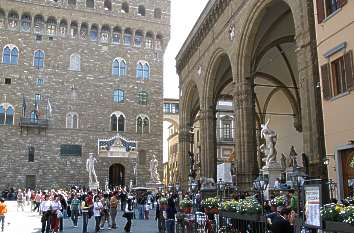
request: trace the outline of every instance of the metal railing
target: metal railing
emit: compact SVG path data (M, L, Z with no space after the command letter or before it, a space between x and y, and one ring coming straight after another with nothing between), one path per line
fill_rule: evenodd
M48 128L49 124L49 120L47 119L42 119L24 118L20 118L20 127L26 127L43 128Z

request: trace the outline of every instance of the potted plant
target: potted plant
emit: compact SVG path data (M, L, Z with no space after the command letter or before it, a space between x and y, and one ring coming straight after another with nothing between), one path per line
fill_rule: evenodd
M210 214L217 214L219 211L219 202L218 198L216 198L210 197L212 198L208 198L202 201L202 206L204 209L205 213Z
M341 204L337 204L331 203L332 204L327 204L322 207L321 210L321 214L322 218L325 223L325 231L336 232L350 233L354 232L354 206L350 205L351 206L345 206Z
M189 198L185 198L181 200L179 204L180 210L183 213L187 214L191 213L192 207L192 202Z

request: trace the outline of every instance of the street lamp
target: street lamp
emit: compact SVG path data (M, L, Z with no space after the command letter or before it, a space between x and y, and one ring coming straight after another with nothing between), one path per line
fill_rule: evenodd
M297 192L297 199L298 197L297 206L297 211L300 216L300 192L304 184L305 180L305 176L304 172L299 169L300 168L295 168L292 175L291 176L291 180L294 188L296 188Z
M260 174L259 175L253 182L253 186L256 191L259 192L260 196L261 206L262 215L264 215L264 208L263 210L264 202L264 196L263 192L267 189L268 185L268 179L264 175Z

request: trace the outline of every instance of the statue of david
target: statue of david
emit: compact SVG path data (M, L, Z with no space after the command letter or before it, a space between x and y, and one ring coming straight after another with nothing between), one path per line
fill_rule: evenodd
M97 161L96 158L95 158L93 153L89 153L89 157L86 162L86 169L89 174L89 182L90 184L94 183L98 183L97 178L96 171L95 173L95 168L94 166ZM94 177L94 181L93 179Z

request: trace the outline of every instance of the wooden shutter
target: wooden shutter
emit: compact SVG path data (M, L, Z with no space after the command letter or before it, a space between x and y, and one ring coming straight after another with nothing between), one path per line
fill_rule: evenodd
M345 69L345 76L347 85L347 89L349 90L353 89L354 85L354 81L353 66L353 51L351 50L344 55Z
M317 9L317 13L318 23L319 24L323 21L325 17L324 2L326 0L316 0Z
M340 7L343 7L347 2L347 0L339 0Z
M330 64L328 63L326 64L321 66L322 85L323 94L323 98L326 100L328 100L332 97L331 93L330 76Z

